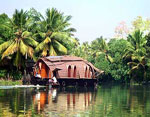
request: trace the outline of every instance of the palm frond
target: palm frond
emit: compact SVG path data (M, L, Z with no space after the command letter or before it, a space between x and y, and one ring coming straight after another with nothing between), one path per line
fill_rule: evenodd
M5 24L0 24L0 28L2 29L6 29L10 31L12 30L10 26Z
M56 56L57 54L52 45L50 45L49 55L52 56Z
M107 57L111 64L112 63L114 62L114 61L112 57L108 55L107 56Z
M26 38L32 35L32 33L27 31L25 31L22 33L22 37L25 38Z
M38 52L44 49L45 44L46 43L42 42L38 45L37 46L35 49L35 52Z
M2 59L5 57L10 55L14 53L18 50L18 44L14 42L4 51L4 53L2 55Z
M129 72L129 74L133 74L135 72L137 72L135 71L139 68L136 66L134 66L134 68L133 66Z
M11 45L13 41L11 39L10 41L4 42L4 43L0 45L0 53L10 46Z
M64 54L67 54L67 50L66 47L65 47L60 43L58 41L54 40L55 44L56 44L55 47L58 51Z
M135 62L129 62L127 63L130 67L137 66L137 63Z
M47 44L51 42L51 39L49 37L45 37L47 38L43 41L46 45Z
M14 14L13 15L13 20L12 18L14 25L17 27L15 28L22 29L24 28L27 21L27 12L26 11L24 12L22 8L20 11L16 9Z
M20 48L19 46L20 52L23 54L21 55L26 55L28 51L28 47L21 39L20 44Z
M32 58L34 51L32 47L26 45L23 41L22 39L20 42L20 48L19 46L20 51L24 57L27 53L28 56Z
M31 37L23 39L24 43L31 46L36 47L38 44L39 43L32 38Z
M46 34L46 33L39 32L38 34L43 38L45 38Z
M48 53L47 53L49 49L48 45L45 45L45 46L42 51L42 56L47 56Z
M67 39L69 39L71 37L67 34L69 33L61 32L54 32L53 34L52 32L51 38L54 38L58 40Z
M46 33L39 32L34 34L33 33L33 38L37 41L42 42L43 40L44 38L45 40L46 34Z

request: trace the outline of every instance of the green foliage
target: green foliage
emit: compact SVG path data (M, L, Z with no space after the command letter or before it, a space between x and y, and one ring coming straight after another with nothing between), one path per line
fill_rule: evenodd
M22 83L22 81L17 81L19 80L16 81L12 80L14 81L10 80L0 80L0 86L8 86L17 85L21 85Z
M29 25L27 24L28 20L28 16L26 11L25 13L22 9L21 11L15 10L15 14L14 12L12 19L10 19L2 24L0 22L0 27L7 27L7 29L9 32L10 37L8 41L5 42L0 45L0 52L2 56L1 59L3 59L7 57L11 57L12 58L14 62L14 66L15 66L20 69L22 67L24 67L25 57L27 58L27 56L31 58L33 57L34 50L33 47L37 46L38 42L35 41L32 37L32 32L29 32L28 29Z
M97 39L93 41L92 42L90 46L87 42L86 44L84 43L75 50L74 52L79 52L74 55L79 56L85 58L92 63L98 68L104 71L105 71L105 75L111 75L111 76L114 80L118 80L124 82L128 82L129 80L129 76L128 71L129 73L129 68L127 64L123 62L122 56L124 55L124 51L128 46L129 42L127 40L121 39L119 40L115 39L111 39L108 44L105 41L102 37Z
M41 53L41 56L51 56L62 55L67 54L67 49L69 49L69 46L66 45L68 45L74 41L75 41L71 36L75 29L71 28L69 28L70 24L69 21L71 18L71 16L64 16L64 14L60 12L59 13L57 9L51 8L53 9L47 9L45 18L44 16L43 19L45 19L41 22L39 26L41 27L37 34L35 34L35 37L40 37L41 41L40 44L36 47L35 52L38 53L38 52Z
M93 49L95 54L96 52L96 55L99 51L103 52L107 52L109 49L109 48L105 40L106 39L103 39L102 35L101 37L96 39L97 40L92 41L91 45L92 51Z
M128 41L127 41L123 39L118 40L116 39L112 39L111 41L110 39L109 46L110 50L109 52L112 57L114 61L110 66L110 70L111 68L110 72L112 76L115 80L128 81L129 78L128 73L129 69L127 65L123 62L122 56L124 55L124 51L128 46Z
M15 80L21 78L21 74L18 70L23 71L24 68L25 70L25 61L28 59L32 59L36 60L37 58L42 56L57 55L63 55L69 53L72 49L72 48L76 46L77 41L73 38L73 34L76 30L74 28L70 28L70 24L69 22L71 18L71 16L65 16L64 13L60 12L56 9L55 8L49 9L47 9L45 17L41 15L41 13L37 11L33 8L32 7L29 11L17 10L15 10L15 11L12 18L10 18L5 14L1 14L0 17L0 54L1 62L6 60L10 60L13 61L13 66L17 66L17 72L9 72L10 76L12 76ZM1 76L4 77L5 73L1 73ZM35 49L36 53L33 53Z
M90 43L86 42L80 45L79 40L72 35L76 30L71 27L70 21L72 17L61 12L54 8L46 10L45 16L44 16L33 8L32 7L29 11L15 10L12 18L10 18L5 14L0 14L0 51L1 65L8 64L8 60L9 61L13 62L13 65L10 65L10 69L15 67L16 65L17 69L16 71L13 70L9 71L9 75L15 80L21 79L21 70L23 71L25 67L25 61L29 59L36 59L42 56L49 56L64 55L69 54L81 57L88 60L92 63L98 68L105 71L105 75L110 77L115 80L123 82L128 82L131 78L138 82L149 81L150 71L150 25L150 19L144 20L139 16L133 23L133 30L127 35L127 40L123 39L112 39L107 42L105 38L101 37L97 38ZM0 70L0 77L6 77L6 70ZM122 32L119 33L123 34ZM4 64L1 63L4 62Z
M0 78L5 78L7 74L7 70L0 70Z
M130 46L128 46L127 50L126 48L126 52L124 56L124 57L126 60L130 58L131 59L127 61L127 63L130 67L130 69L129 73L130 77L134 79L135 81L139 82L146 81L146 77L147 71L146 66L147 62L146 60L147 56L146 45L147 41L145 37L141 31L139 30L137 30L132 33L134 34L129 35L128 38L128 42L130 42Z
M141 16L138 16L132 23L133 27L133 31L136 30L140 30L144 32L149 32L150 30L150 19L148 19L144 20Z
M11 76L13 80L20 80L22 77L22 73L19 71L11 71L10 73L9 71L10 78Z
M106 61L105 54L100 54L97 58L96 56L95 63L94 65L98 68L104 71L105 71L106 74L110 73L110 64L111 64L107 59Z
M5 14L1 14L0 17L0 44L4 43L6 41L10 38L9 30L7 30L7 26L10 24L8 24L9 20L9 17ZM3 25L6 24L8 25Z
M6 79L15 80L20 80L22 78L22 74L21 71L14 71L16 70L9 71L5 69L1 69L0 72L0 79L3 79L8 80Z
M88 43L89 42L84 42L83 44L79 46L79 45L73 49L71 54L75 56L81 57L82 58L87 59L91 56L88 55L91 55L91 51L90 46Z

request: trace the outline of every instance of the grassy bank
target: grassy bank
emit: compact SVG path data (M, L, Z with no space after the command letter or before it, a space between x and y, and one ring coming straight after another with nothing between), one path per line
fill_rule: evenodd
M17 85L22 85L22 80L15 80L17 81L9 80L0 80L0 86L4 86Z

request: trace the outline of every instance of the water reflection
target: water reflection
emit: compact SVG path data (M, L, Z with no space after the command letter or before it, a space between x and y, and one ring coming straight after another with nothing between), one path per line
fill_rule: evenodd
M20 89L2 89L4 90L0 90L0 117L2 117L15 116L13 117L20 115L27 115L31 113L31 111L30 107L32 103L32 99L31 97L32 93L30 89L24 89L26 90Z
M7 89L0 89L0 117L6 117L11 116L9 117L22 116L40 116L57 117L62 116L60 117L71 116L88 116L86 117L112 116L116 117L121 116L129 116L133 117L138 116L150 116L150 87L148 86L116 86L109 85L105 86L102 86L96 90L88 88L83 87L75 88L62 88L54 89L42 88L38 89L34 88L29 88Z
M118 117L127 117L127 116L131 117L135 117L139 116L141 117L150 116L150 92L150 87L148 86L115 86L109 85L111 86L106 85L108 86L102 86L99 90L96 99L96 104L91 107L93 108L89 109L89 113L88 116L93 116L97 117L102 116L113 117L111 116Z
M93 102L96 97L96 93L93 88L93 90L87 90L86 88L78 89L64 89L58 88L60 89L43 90L42 90L38 92L33 95L33 102L35 106L38 113L42 113L46 111L47 113L50 112L55 112L59 113L63 112L64 113L68 113L73 112L73 113L81 111L81 112L85 110L89 107L92 102L93 99Z

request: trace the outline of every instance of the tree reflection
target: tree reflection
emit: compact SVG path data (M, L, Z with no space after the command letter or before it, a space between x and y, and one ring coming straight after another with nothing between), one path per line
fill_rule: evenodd
M89 111L89 114L86 116L93 116L97 117L102 116L116 116L114 117L122 116L124 117L129 116L133 117L138 116L148 116L150 115L149 111L150 107L150 102L149 97L150 99L150 94L146 92L148 92L150 91L150 87L140 86L116 86L109 85L105 86L102 86L99 90L96 99L95 103Z

